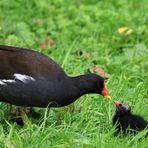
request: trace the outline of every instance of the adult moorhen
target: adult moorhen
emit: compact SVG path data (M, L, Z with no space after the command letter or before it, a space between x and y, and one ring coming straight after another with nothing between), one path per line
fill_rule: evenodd
M19 106L42 107L60 107L68 105L73 102L81 96L85 94L93 93L97 93L107 97L109 94L106 88L103 78L99 76L94 74L90 74L82 75L75 77L71 77L65 74L62 68L50 58L38 52L27 49L1 45L0 48L0 101L5 102Z

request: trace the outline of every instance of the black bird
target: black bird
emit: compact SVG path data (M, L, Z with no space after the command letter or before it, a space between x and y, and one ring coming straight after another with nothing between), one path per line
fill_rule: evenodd
M60 107L68 105L72 103L80 97L85 94L95 93L100 94L107 97L109 94L107 90L104 82L104 78L94 74L87 74L74 77L71 77L66 74L60 66L47 56L40 53L32 50L14 47L8 46L2 46L1 44L0 49L0 101L8 103L19 106L30 107Z
M114 116L113 117L113 125L116 126L116 130L115 135L120 134L118 133L123 133L123 134L127 133L131 133L135 135L136 134L140 131L141 131L147 128L148 126L148 122L144 120L141 116L132 114L131 111L131 107L129 105L119 102L115 102L116 106L116 111Z

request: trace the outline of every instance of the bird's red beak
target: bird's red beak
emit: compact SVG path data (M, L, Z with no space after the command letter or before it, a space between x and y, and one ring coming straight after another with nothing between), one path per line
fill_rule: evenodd
M111 98L111 97L107 89L105 84L104 83L104 87L102 91L102 95L106 98L110 100Z

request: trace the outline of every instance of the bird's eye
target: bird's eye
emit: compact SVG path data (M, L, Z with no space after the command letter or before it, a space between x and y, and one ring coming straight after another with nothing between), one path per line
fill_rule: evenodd
M121 107L122 105L122 103L117 104Z

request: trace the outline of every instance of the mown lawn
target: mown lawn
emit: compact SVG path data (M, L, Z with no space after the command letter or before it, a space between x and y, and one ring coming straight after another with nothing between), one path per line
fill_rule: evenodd
M10 45L29 48L37 50L51 57L61 65L69 75L73 76L90 72L90 69L95 65L104 69L109 77L107 84L109 91L116 100L121 100L128 103L132 106L133 113L140 114L148 120L148 0L99 0L39 0L16 0L12 1L8 0L0 0L0 44ZM41 147L66 148L78 147L117 148L148 148L148 139L144 138L145 131L135 136L117 137L113 136L114 129L111 124L115 108L113 104L104 100L100 95L85 95L69 107L61 108L51 108L48 117L46 109L35 108L35 111L42 115L34 119L33 117L26 118L26 126L20 127L15 124L8 122L9 111L6 104L0 102L0 148L7 147L24 148L22 147L37 148Z

